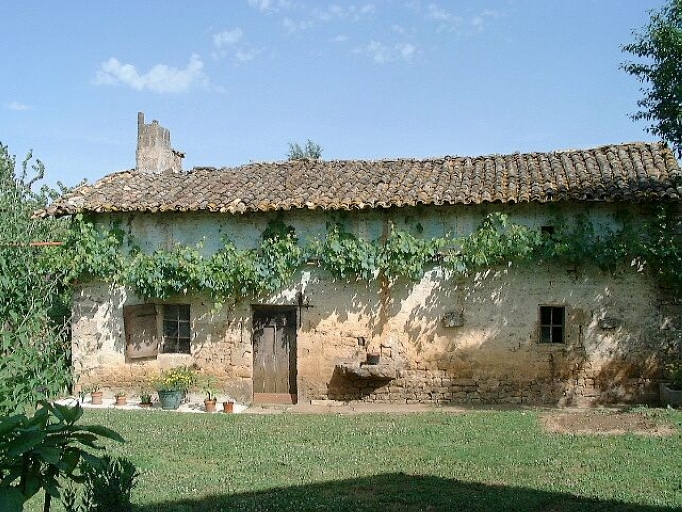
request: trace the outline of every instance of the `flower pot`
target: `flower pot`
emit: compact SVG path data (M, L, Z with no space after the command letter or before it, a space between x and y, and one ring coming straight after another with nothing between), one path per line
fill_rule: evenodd
M223 402L223 412L226 413L230 413L234 412L234 402L230 401L227 401Z
M103 392L101 391L91 392L92 404L93 405L102 405L103 401Z
M182 400L184 394L183 391L159 391L158 393L161 406L162 410L174 410L178 409Z
M116 396L115 399L115 405L118 406L123 406L127 405L127 397L125 396Z
M660 398L661 404L665 406L678 407L682 407L682 390L673 389L666 383L660 383L659 386Z
M205 410L207 413L211 413L216 411L216 406L217 402L216 398L211 400L207 399L203 401L205 405Z
M140 402L139 407L144 408L151 408L153 404L151 403L153 402Z

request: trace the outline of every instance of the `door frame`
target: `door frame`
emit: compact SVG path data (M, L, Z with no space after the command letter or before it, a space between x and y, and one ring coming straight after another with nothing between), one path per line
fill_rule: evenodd
M285 316L292 327L291 331L293 338L289 344L289 393L259 393L253 392L253 399L254 403L272 403L295 404L298 400L298 370L297 366L298 358L297 350L298 346L298 325L297 310L296 306L290 305L282 305L252 304L252 331L251 335L252 349L252 364L255 368L255 357L256 353L255 344L255 332L256 318L279 317ZM255 371L252 380L252 387L255 391Z

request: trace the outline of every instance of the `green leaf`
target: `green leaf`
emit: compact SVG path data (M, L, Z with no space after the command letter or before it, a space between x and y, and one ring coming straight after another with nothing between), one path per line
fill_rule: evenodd
M19 433L19 435L8 444L6 452L9 457L13 457L21 455L32 450L43 442L46 436L45 432L30 430L32 431L24 431Z
M4 512L22 512L24 503L28 499L15 487L0 487L0 510Z

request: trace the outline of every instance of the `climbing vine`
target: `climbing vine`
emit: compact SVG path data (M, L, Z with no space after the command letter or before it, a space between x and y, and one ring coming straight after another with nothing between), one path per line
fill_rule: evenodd
M345 279L354 278L369 281L375 278L378 272L380 263L380 257L378 245L345 231L341 224L334 224L324 240L316 240L312 246L312 253L322 267L326 269L337 279Z
M157 250L149 254L135 247L133 240L125 240L130 250L124 251L125 233L117 226L109 230L99 230L87 219L76 217L66 246L68 257L63 258L69 280L93 278L128 286L141 297L162 299L195 291L207 292L217 302L271 293L283 288L305 263L315 263L337 279L371 281L382 278L419 280L429 268L439 265L454 273L468 273L505 264L524 264L543 261L577 266L586 262L594 262L604 270L613 271L624 265L636 265L638 269L646 268L672 284L682 283L682 250L676 236L670 236L671 214L661 207L652 223L620 217L618 229L597 229L587 217L582 215L555 223L553 232L541 233L536 229L511 222L505 214L493 213L484 217L476 230L467 237L424 238L393 226L379 239L370 241L346 231L340 222L329 224L325 235L304 245L300 244L293 228L279 219L269 223L257 248L238 250L232 241L225 237L222 247L211 255L205 255L200 244L193 246L178 245L170 250Z

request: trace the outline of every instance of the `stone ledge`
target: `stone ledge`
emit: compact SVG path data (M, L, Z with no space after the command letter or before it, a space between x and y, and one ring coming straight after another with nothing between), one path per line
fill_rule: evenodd
M338 364L336 367L341 376L352 379L363 380L392 380L399 377L399 369L390 364L367 365L349 364Z

